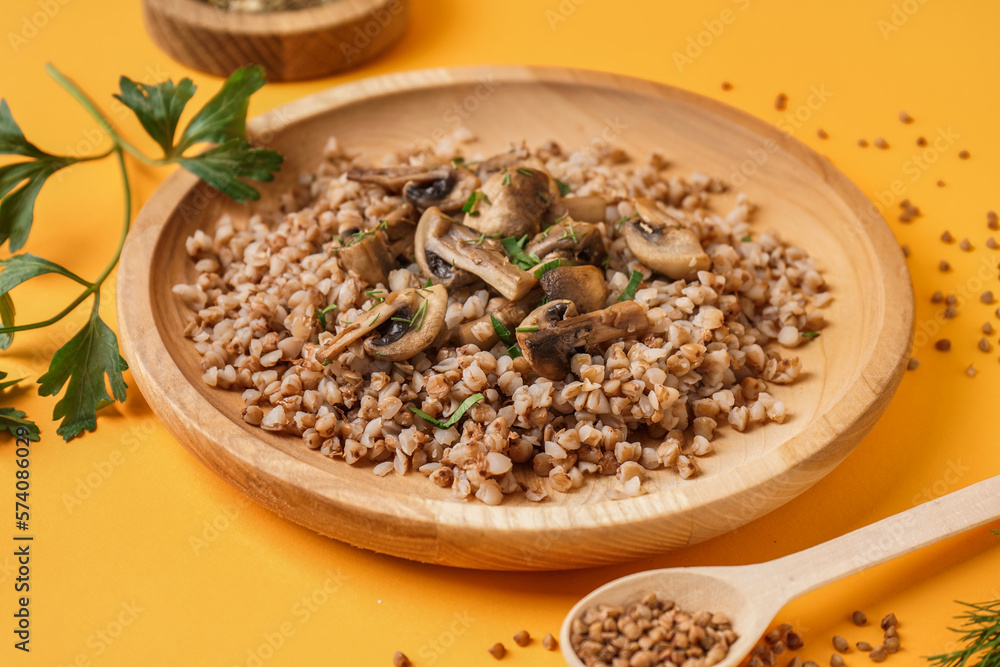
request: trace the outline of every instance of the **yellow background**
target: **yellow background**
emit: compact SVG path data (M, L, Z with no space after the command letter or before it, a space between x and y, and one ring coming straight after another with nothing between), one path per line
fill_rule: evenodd
M25 391L6 398L40 422L43 442L32 447L32 650L29 656L12 649L11 509L13 441L0 442L0 622L0 665L248 665L269 637L281 647L264 653L263 665L389 665L393 651L404 650L418 665L490 665L489 646L503 640L510 650L504 665L558 665L560 654L514 647L509 637L524 627L537 637L557 631L567 609L586 591L618 576L656 566L752 563L797 551L1000 472L997 399L1000 345L987 355L975 347L983 321L1000 328L993 306L963 300L957 319L942 321L928 298L935 289L979 295L978 272L997 293L998 252L986 249L986 210L999 207L1000 128L997 124L1000 4L988 1L872 0L824 3L713 0L709 2L576 0L414 0L412 23L404 39L377 62L349 75L310 83L270 85L253 98L253 114L340 82L392 71L462 64L525 63L567 65L619 72L674 84L725 101L775 123L783 117L772 104L779 91L789 95L789 114L806 101L812 86L824 86L833 96L792 134L829 156L870 198L897 186L924 214L909 226L896 222L898 195L886 214L900 241L910 245L919 326L953 340L951 353L936 352L923 336L915 352L922 366L906 376L885 417L843 465L791 504L741 529L693 548L621 566L566 573L494 574L425 566L360 551L288 523L248 501L191 457L159 424L129 378L129 402L102 411L97 432L64 444L47 418L56 402ZM135 0L4 0L0 14L0 90L29 139L51 152L85 151L95 123L43 73L44 62L53 62L108 108L120 73L138 80L190 77L202 88L191 107L198 107L220 83L165 57L146 37ZM891 610L899 616L904 650L887 664L919 665L922 655L950 648L955 601L1000 598L1000 538L983 528L824 588L788 606L779 617L799 627L807 644L801 656L828 665L831 634L877 641L875 629L855 630L846 619L859 607L876 620ZM97 276L114 246L120 224L121 190L113 162L76 167L44 188L27 250L63 264L86 277ZM51 353L77 329L87 312L83 309L52 329L20 335L0 364L13 377L43 374ZM45 319L73 297L73 285L43 278L14 291L20 323ZM924 169L914 171L915 137L949 129L960 138ZM130 167L139 205L168 173L132 163ZM10 34L27 35L44 5L58 10L15 49ZM945 229L977 246L970 254L937 240ZM127 138L139 141L142 130L133 119L115 117ZM690 47L689 39L703 44L690 63L677 64L674 54ZM857 148L857 138L886 137L891 149ZM114 327L113 287L109 284L101 309ZM896 120L903 108L917 120L910 126ZM946 275L935 268L944 257L955 269ZM970 380L963 371L973 361L980 373ZM734 18L719 30L723 9Z

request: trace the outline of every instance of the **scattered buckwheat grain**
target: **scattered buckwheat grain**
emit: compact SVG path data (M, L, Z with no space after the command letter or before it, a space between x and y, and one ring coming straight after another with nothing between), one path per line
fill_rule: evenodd
M776 98L774 104L776 110L783 111L787 108L788 96L784 93L780 93Z
M957 296L953 293L949 293L944 300L945 304L950 305L957 305Z
M992 291L987 290L983 292L980 296L980 301L986 305L990 305L994 303L994 295Z
M858 139L857 144L860 147L864 148L868 146L868 143L866 139L860 138L862 139Z
M914 119L905 111L901 111L899 114L899 119L902 123L907 124L912 123Z
M849 642L843 637L838 635L833 637L832 642L833 645L836 650L841 653L846 653L849 649Z
M950 244L954 242L954 238L950 231L946 230L942 234L940 238L942 242Z
M936 304L942 302L944 297L941 291L935 291L930 298L931 302Z
M987 212L987 224L988 228L995 231L1000 229L1000 217L996 212L991 210Z
M968 150L961 150L958 155L959 158L965 160L969 158L970 154Z
M838 654L832 654L830 659L830 663L831 667L844 667L845 663L844 659Z
M973 378L977 375L977 371L972 363L970 364L965 371L965 373L968 377Z
M941 339L935 342L935 349L942 352L946 352L950 351L951 347L951 341L948 339Z
M973 247L971 243L968 238L964 238L959 244L959 248L964 251L968 252L973 250Z
M990 249L998 249L998 244L994 237L990 236L986 242L986 247Z
M733 84L728 81L723 81L721 85L722 90L727 91L731 91L733 88Z
M940 178L936 183L937 187L945 187L946 184L944 180L940 180Z
M882 662L887 658L887 653L884 646L880 645L872 650L869 654L869 658L874 662Z
M544 648L549 651L555 651L558 647L558 642L551 633L547 633L543 638L541 642Z
M990 322L986 322L982 325L981 329L983 333L988 336L993 334L994 330L993 326Z
M921 147L925 147L927 144L927 139L922 136L921 136L916 139L916 144Z
M912 371L916 370L920 364L919 360L915 357L911 357L909 361L907 366L907 370Z
M906 258L910 257L911 251L911 250L908 244L901 244L901 249L905 258Z
M411 667L412 664L408 657L403 653L398 651L393 654L393 667Z
M827 139L829 136L827 132L824 129L821 128L817 129L817 136L821 139Z
M884 138L880 137L876 137L873 142L874 146L877 148L884 150L889 148L889 144Z
M869 652L874 648L869 642L865 641L860 641L856 643L856 645L859 651L865 652Z
M946 272L950 271L951 267L950 263L942 259L939 263L939 270L942 272Z
M883 645L887 653L892 654L897 653L900 647L900 641L897 635L891 637L887 637L884 642Z
M530 644L531 640L530 634L526 630L522 630L517 633L513 636L513 640L519 647L524 647Z
M506 654L506 648L502 643L498 642L491 647L488 651L496 660L501 660Z
M956 317L958 313L956 305L948 305L944 312L944 317L947 319L952 319Z

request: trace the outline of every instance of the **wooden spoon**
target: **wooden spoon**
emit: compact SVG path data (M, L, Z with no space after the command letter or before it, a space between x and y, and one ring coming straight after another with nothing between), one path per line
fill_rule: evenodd
M781 609L792 600L829 583L981 525L1000 517L1000 479L998 475L806 550L764 563L740 566L669 568L636 573L613 581L597 589L578 602L566 617L561 630L561 644L565 659L570 667L583 667L584 663L577 657L570 643L571 622L587 609L600 603L627 605L654 591L662 599L670 599L688 611L721 611L728 616L740 637L731 647L727 657L716 667L733 667L746 657Z

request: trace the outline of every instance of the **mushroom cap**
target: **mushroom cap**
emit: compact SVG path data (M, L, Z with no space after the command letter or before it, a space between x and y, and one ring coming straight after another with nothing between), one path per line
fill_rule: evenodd
M520 237L526 234L532 236L539 231L542 219L549 206L559 195L558 186L549 173L541 167L518 164L491 175L482 185L482 191L486 197L477 207L477 215L468 215L463 223L471 228L491 236L495 235Z
M471 283L478 277L509 300L517 300L525 296L537 283L537 277L510 263L499 242L456 222L445 216L437 209L433 207L425 211L418 225L415 240L417 261L425 275L437 283L448 285L459 285Z
M353 271L371 286L380 283L385 284L388 280L388 273L392 270L393 260L385 236L381 230L371 230L364 232L357 232L345 234L347 242L343 247L333 249L341 267L346 271Z
M406 185L412 183L430 183L449 176L450 168L446 166L433 167L405 166L366 169L354 168L348 171L347 176L348 180L377 185L392 194L400 194Z
M376 329L376 336L365 340L363 347L366 353L374 358L395 361L401 361L411 358L431 344L443 329L448 302L447 290L441 284L429 287L419 288L393 293L395 310L393 316Z
M574 303L579 312L586 313L603 308L608 294L608 288L603 272L598 267L590 265L580 266L561 266L550 270L543 274L540 280L541 285L550 302L560 300L568 300Z
M603 235L595 225L585 222L579 222L570 217L566 217L534 237L526 246L525 252L539 257L543 262L555 259L565 259L572 262L584 264L599 264L606 255Z
M563 217L567 217L575 221L594 223L605 222L607 215L607 201L599 195L559 197L552 203L545 216L547 222L554 224L560 222Z
M634 199L633 203L640 218L624 222L623 235L630 250L636 258L651 269L676 280L682 279L689 280L694 279L699 271L708 270L712 262L704 251L696 234L682 223L657 207L656 202L650 199Z
M607 341L644 333L649 326L645 307L633 301L617 303L605 309L577 316L574 303L565 299L544 304L533 311L522 323L516 335L523 354L535 372L541 376L554 380L563 380L571 371L571 360L574 354L585 351Z
M437 171L439 175L435 180L414 181L407 183L403 190L404 198L417 209L422 211L434 206L443 211L456 211L460 209L474 192L479 188L480 180L476 175L466 168L442 168Z

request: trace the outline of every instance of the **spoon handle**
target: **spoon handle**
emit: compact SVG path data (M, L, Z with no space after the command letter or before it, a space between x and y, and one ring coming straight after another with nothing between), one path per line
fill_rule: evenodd
M990 478L808 549L763 564L765 581L759 581L773 594L781 593L785 602L837 580L1000 518L1000 476Z

